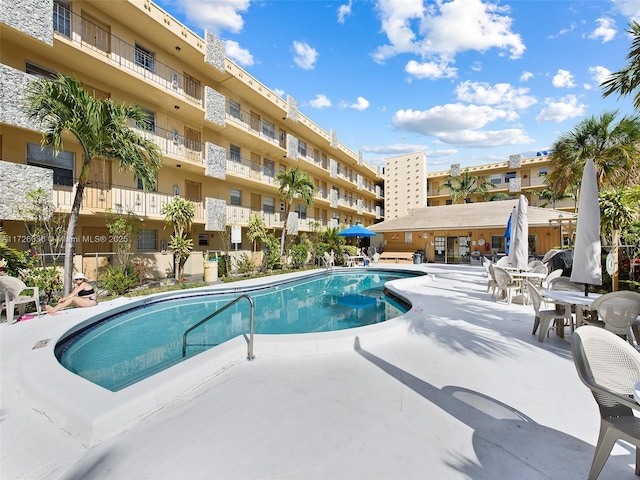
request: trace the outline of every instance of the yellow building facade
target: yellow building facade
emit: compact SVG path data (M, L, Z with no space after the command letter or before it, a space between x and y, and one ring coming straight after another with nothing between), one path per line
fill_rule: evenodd
M576 206L574 200L566 199L550 203L549 200L540 197L540 193L546 189L545 178L552 169L548 154L542 151L539 156L525 157L518 155L511 155L508 161L485 164L463 168L458 165L452 165L449 170L431 172L427 174L427 201L429 206L439 206L451 204L451 197L446 186L448 177L460 177L467 169L470 176L477 176L492 184L493 188L488 188L489 195L503 194L504 199L510 198L515 200L521 193L526 196L531 206L552 208L575 213ZM472 195L468 200L473 203L485 200L478 195Z
M157 144L163 153L163 165L157 175L157 189L145 193L130 172L120 171L112 162L93 162L80 213L76 252L86 255L116 251L113 242L92 240L110 237L104 220L108 209L135 213L143 222L142 234L133 243L134 252L148 255L159 275L172 263L164 255L172 228L165 228L161 207L176 196L190 200L195 206L196 220L190 233L198 256L209 250L223 250L229 226L241 226L240 251L251 252L253 246L246 236L246 227L252 215L259 215L278 236L286 222L290 233L310 231L312 222L318 222L322 228L358 224L369 226L382 219L382 171L365 161L361 152L352 152L338 138L338 132L324 130L299 111L295 97L282 98L225 56L223 42L208 31L202 39L149 0L91 1L23 0L3 3L1 15L0 86L0 222L12 248L26 248L24 225L15 207L27 191L40 187L49 193L58 211L70 212L76 180L83 161L81 150L71 136L65 137L63 151L56 157L50 149L40 147L42 133L23 113L24 87L38 77L51 77L58 73L73 75L97 98L112 98L115 102L142 106L152 127L145 130L132 126L140 134ZM296 203L289 218L283 218L284 207L277 193L276 173L297 167L308 172L318 189L313 206ZM203 262L188 262L186 273L197 273Z

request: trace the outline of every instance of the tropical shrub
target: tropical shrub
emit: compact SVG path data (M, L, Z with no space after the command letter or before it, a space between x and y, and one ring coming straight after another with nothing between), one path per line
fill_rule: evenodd
M101 278L102 280L103 287L113 295L123 295L138 285L138 275L132 265L125 266L121 266L111 266L107 268Z

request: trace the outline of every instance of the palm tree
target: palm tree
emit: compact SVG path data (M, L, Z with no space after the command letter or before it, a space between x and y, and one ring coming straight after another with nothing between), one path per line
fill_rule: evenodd
M65 240L64 289L65 295L70 292L76 230L85 187L90 167L94 160L114 160L118 162L119 167L133 171L135 177L141 181L144 189L148 190L155 185L156 173L161 164L162 154L156 145L136 134L128 125L128 121L134 121L143 126L147 124L147 116L139 107L116 104L111 99L99 100L90 95L74 77L59 75L54 80L41 78L30 84L26 90L26 112L30 119L43 127L42 145L53 148L56 153L63 148L63 133L69 133L76 138L83 152L83 162L78 177L74 199L69 218Z
M635 219L635 212L625 201L625 189L619 187L602 191L599 195L599 202L601 217L601 232L610 238L614 260L614 264L617 266L618 262L618 251L620 243L620 231L630 226ZM616 267L614 274L612 277L612 291L618 290L618 272Z
M554 143L550 157L553 169L549 176L554 191L559 194L566 191L569 186L581 177L585 162L588 158L594 159L599 188L604 188L636 184L640 182L640 116L625 116L616 123L619 111L603 112L599 117L592 116L578 123L573 131L565 133Z
M308 173L297 168L289 170L281 171L275 176L280 185L278 192L285 203L284 220L280 250L280 255L284 255L284 248L287 229L287 221L294 199L301 198L309 208L313 203L316 187Z
M488 188L495 188L495 185L486 181L486 176L477 176L469 174L469 169L465 169L460 177L450 175L445 179L446 183L438 188L438 192L444 189L448 189L452 200L452 204L457 204L461 198L465 203L469 196L475 194L480 195L484 198L488 196Z
M633 94L634 106L636 110L640 110L640 24L636 21L632 21L627 31L632 37L632 41L630 50L626 57L629 62L629 64L618 71L611 74L601 85L603 92L603 98L615 93L621 97L625 97Z
M538 198L543 201L540 207L546 208L550 206L554 209L556 208L556 202L568 199L576 200L576 195L572 192L577 189L578 185L574 184L570 185L564 192L559 193L555 191L548 176L545 176L543 181L545 188L537 192Z
M195 214L195 208L193 203L188 200L178 197L174 197L172 201L163 205L161 212L165 217L165 221L173 225L174 229L174 234L170 236L169 249L174 255L175 280L179 282L183 281L182 274L183 267L193 248L193 240L186 237L186 232L191 228Z

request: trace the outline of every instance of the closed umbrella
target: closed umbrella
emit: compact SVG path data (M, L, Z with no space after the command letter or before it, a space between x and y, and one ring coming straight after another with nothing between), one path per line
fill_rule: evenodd
M588 159L584 168L581 186L578 210L576 237L574 247L572 272L570 278L572 282L585 284L585 296L588 296L588 285L602 285L601 249L600 230L600 215L596 174L594 160Z
M504 233L505 243L505 251L508 255L510 253L510 249L512 233L512 221L516 207L514 207L509 217L507 225Z
M511 225L512 229L511 242L509 254L509 262L513 267L524 271L528 265L528 201L524 195L520 195L517 209L512 214L512 220Z

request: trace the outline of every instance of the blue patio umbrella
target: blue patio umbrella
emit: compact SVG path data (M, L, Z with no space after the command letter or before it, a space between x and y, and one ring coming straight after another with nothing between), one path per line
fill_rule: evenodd
M515 211L515 205L514 207L509 217L509 218L504 234L504 238L506 239L505 244L505 250L506 254L509 254L512 234L512 221Z
M337 234L338 236L349 237L370 237L378 235L374 232L365 228L360 225L356 225L351 227L350 227L343 230Z

